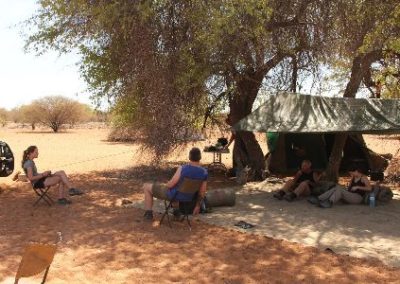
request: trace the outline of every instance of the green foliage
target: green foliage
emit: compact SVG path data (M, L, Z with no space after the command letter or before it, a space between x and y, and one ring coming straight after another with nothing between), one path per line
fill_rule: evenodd
M154 149L158 156L166 153L179 142L181 130L198 127L205 112L211 113L226 109L228 104L239 119L250 111L263 81L269 76L272 87L295 90L298 86L298 76L312 74L317 77L324 71L320 64L328 66L338 73L347 74L354 57L378 48L396 49L399 45L397 30L399 10L396 1L327 1L290 0L286 1L232 0L199 1L181 0L127 1L41 0L39 11L28 21L35 29L28 39L26 47L40 53L52 48L62 53L77 49L83 57L79 67L93 95L93 100L107 98L113 105L113 121L115 125L133 127L143 132L146 144Z

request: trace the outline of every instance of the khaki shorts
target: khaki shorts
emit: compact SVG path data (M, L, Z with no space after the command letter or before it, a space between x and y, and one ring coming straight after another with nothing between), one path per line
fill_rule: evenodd
M156 182L154 182L152 187L152 191L153 197L154 197L158 199L165 200L169 200L168 196L167 195L167 191L169 190L166 185L167 184Z

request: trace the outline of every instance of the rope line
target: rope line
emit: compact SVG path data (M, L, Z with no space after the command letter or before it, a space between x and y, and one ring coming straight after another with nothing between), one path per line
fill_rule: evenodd
M55 168L67 167L69 166L77 164L81 164L87 162L98 160L106 158L118 156L123 154L132 153L132 150L128 150L130 151L126 151L118 153L106 155L104 156L100 156L98 157L85 160L83 160L71 163L61 165L57 165L53 167Z

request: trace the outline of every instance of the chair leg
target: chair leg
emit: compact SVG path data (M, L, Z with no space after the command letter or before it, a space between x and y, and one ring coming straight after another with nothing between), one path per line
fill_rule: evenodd
M170 228L172 228L172 227L170 219L168 212L169 210L172 206L172 202L171 200L167 206L167 201L164 201L165 206L165 210L160 220L160 223L159 224L161 225L166 215L167 217L168 223Z
M43 279L41 283L42 284L44 284L46 280L47 276L50 266L49 265L46 269Z
M184 216L186 217L189 228L190 232L192 230L191 223L190 222L189 215Z
M32 205L35 206L43 199L50 207L53 203L54 205L54 201L53 200L47 193L50 188L49 186L48 188L44 189L34 189L35 193L39 196L38 200Z

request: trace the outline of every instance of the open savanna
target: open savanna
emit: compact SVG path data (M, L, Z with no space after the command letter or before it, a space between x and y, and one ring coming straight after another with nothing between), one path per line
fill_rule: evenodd
M0 128L0 140L7 142L13 149L16 159L16 170L20 168L20 162L23 149L30 145L38 145L39 157L36 161L39 171L63 169L69 174L74 185L86 193L82 196L72 197L72 205L47 207L44 203L33 208L34 194L24 183L12 181L10 177L0 179L0 187L4 190L0 194L0 282L12 283L20 261L24 246L30 242L53 243L57 241L57 233L61 233L62 238L48 275L48 283L322 283L400 283L400 269L386 266L374 259L360 259L331 253L289 242L230 230L206 224L195 220L193 230L189 231L185 224L174 223L172 230L167 226L148 223L142 220L143 211L132 207L121 207L121 199L138 200L143 198L141 187L143 182L157 179L165 182L173 172L176 166L186 160L187 149L195 145L201 147L211 142L191 143L177 150L160 166L152 166L150 154L138 144L115 143L107 142L108 129L73 129L59 133ZM230 186L232 182L222 177L211 177L210 186ZM22 280L21 283L40 283L40 276ZM213 157L205 154L203 162L208 164ZM223 159L228 165L231 158L227 155ZM385 144L377 142L377 146Z

